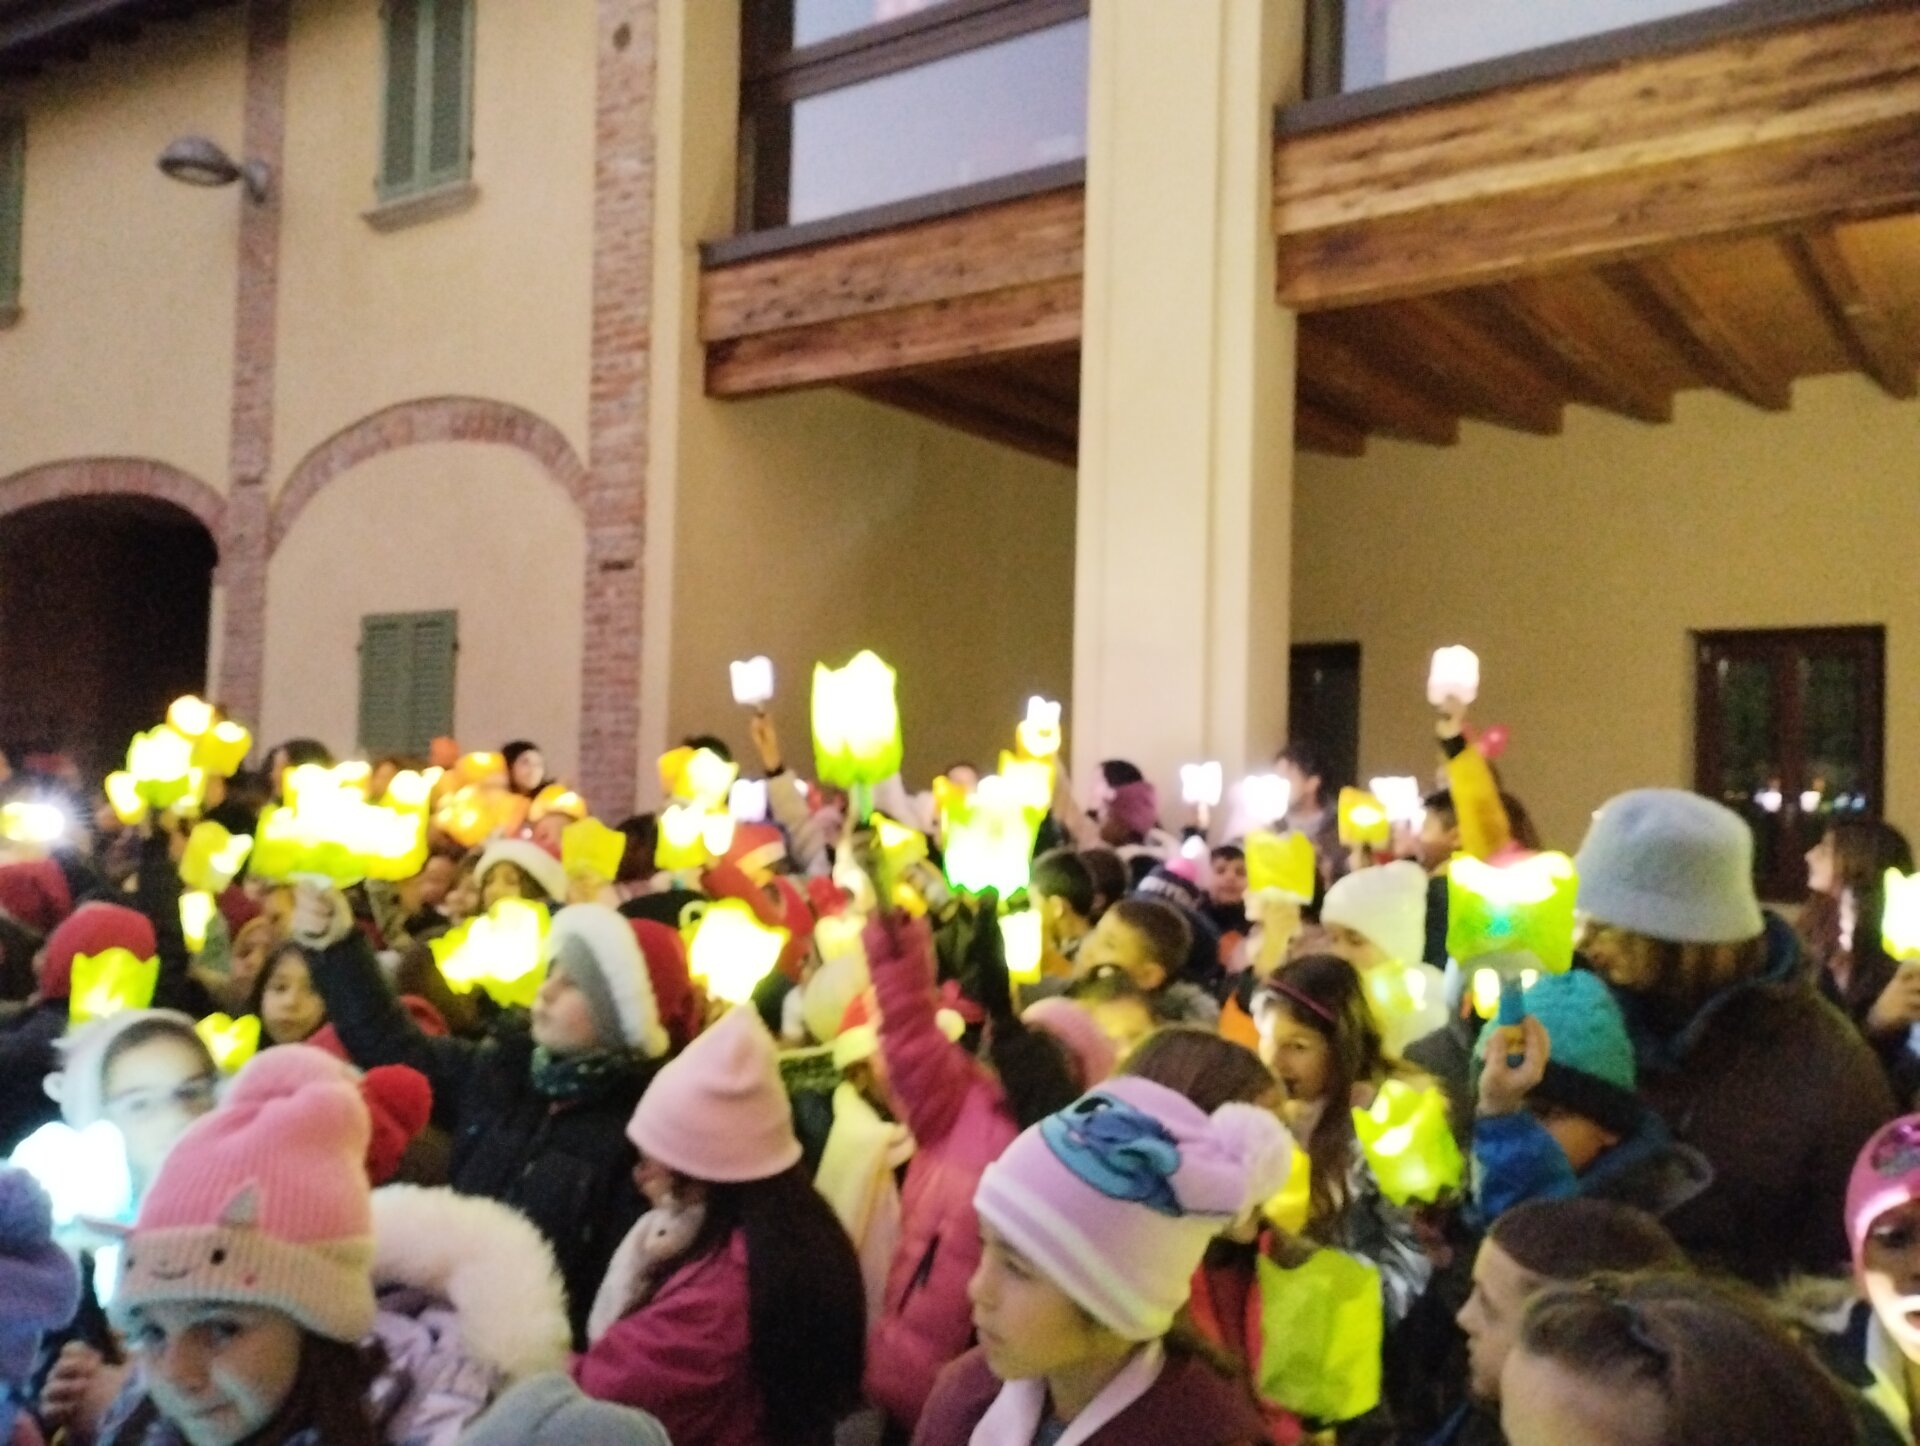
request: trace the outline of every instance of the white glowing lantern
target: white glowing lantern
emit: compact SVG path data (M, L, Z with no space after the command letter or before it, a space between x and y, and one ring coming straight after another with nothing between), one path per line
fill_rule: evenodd
M30 1174L50 1196L55 1227L69 1227L82 1220L119 1221L132 1215L132 1181L121 1133L111 1121L98 1120L78 1132L64 1122L53 1122L33 1132L14 1149L7 1163Z
M1379 801L1390 820L1396 824L1418 826L1425 816L1424 797L1418 778L1408 776L1388 776L1375 778L1370 781L1369 790Z
M1808 789L1801 792L1799 801L1802 812L1811 814L1819 811L1823 796L1819 789Z
M1180 770L1183 801L1191 806L1212 807L1219 805L1223 790L1223 774L1221 764L1215 760L1202 763L1183 765Z
M1755 792L1752 800L1761 810L1770 814L1776 814L1780 812L1784 802L1782 791L1775 787L1770 786Z
M774 675L772 662L765 656L757 656L750 659L733 661L730 666L731 685L735 703L741 706L758 709L764 707L774 695Z
M734 820L745 823L760 823L766 819L768 811L768 787L766 779L754 780L740 779L733 783L728 796L728 811Z
M708 854L717 859L723 857L732 846L736 820L730 813L714 812L704 816L701 827L701 840Z
M1434 707L1442 707L1450 698L1464 705L1473 703L1477 698L1481 674L1479 657L1470 649L1459 644L1438 649L1432 656L1427 687L1428 700Z
M1291 786L1289 780L1275 772L1248 776L1241 785L1241 796L1248 822L1255 826L1276 823L1286 818L1291 802Z

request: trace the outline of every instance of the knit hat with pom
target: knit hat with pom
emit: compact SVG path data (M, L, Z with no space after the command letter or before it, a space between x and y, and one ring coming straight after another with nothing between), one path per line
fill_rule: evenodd
M628 1135L644 1156L692 1179L718 1183L740 1183L770 1178L791 1168L801 1157L801 1147L793 1131L791 1107L781 1082L775 1041L752 1006L738 1006L729 1012L660 1070L646 1090L629 1124Z
M153 923L143 914L125 906L103 902L89 902L71 914L45 939L39 983L40 997L51 1000L64 999L70 996L74 960L80 956L97 956L112 948L123 948L140 960L151 959L158 951Z
M188 1127L148 1190L124 1250L121 1282L110 1307L115 1325L126 1331L146 1305L162 1302L217 1302L277 1309L317 1336L356 1343L371 1330L375 1315L372 1225L365 1160L370 1138L369 1116L350 1069L318 1050L290 1045L263 1052L241 1069L221 1107Z
M405 1065L382 1065L370 1069L358 1080L361 1097L368 1110L370 1121L370 1141L365 1163L371 1184L378 1186L390 1182L398 1171L408 1146L425 1128L432 1114L433 1098L430 1082L420 1071Z
M105 1102L105 1068L108 1054L117 1041L137 1026L168 1031L205 1058L209 1077L216 1073L212 1059L190 1016L173 1010L125 1010L70 1030L57 1043L62 1067L45 1078L44 1087L48 1096L59 1103L64 1121L75 1130L83 1130L103 1118Z
M1212 1237L1283 1187L1292 1158L1292 1139L1273 1113L1240 1103L1226 1104L1209 1116L1182 1094L1139 1077L1119 1077L1025 1131L984 1173L974 1198L977 1213L1003 1241L1096 1319L1129 1341L1151 1341L1168 1333Z
M668 1038L670 1052L682 1049L698 1034L702 1021L702 1008L690 975L685 944L677 929L650 919L629 917L628 922L641 949L662 1025Z
M24 1170L0 1166L0 1386L23 1386L31 1377L42 1333L68 1325L79 1307L81 1286L78 1270L65 1252L53 1242L51 1204L43 1188Z
M583 903L569 906L555 915L545 943L551 970L568 978L584 994L603 1045L636 1049L653 1059L665 1055L669 1046L645 956L630 920L603 904Z

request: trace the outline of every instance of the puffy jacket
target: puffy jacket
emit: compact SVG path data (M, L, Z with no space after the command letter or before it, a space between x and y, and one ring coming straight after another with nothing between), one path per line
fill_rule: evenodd
M1483 1229L1512 1207L1528 1201L1582 1197L1612 1200L1637 1207L1660 1219L1703 1192L1712 1181L1712 1168L1700 1151L1675 1143L1661 1117L1647 1110L1637 1131L1600 1155L1584 1173L1576 1175L1565 1152L1535 1116L1523 1110L1510 1115L1481 1117L1475 1126L1472 1146L1474 1173L1472 1192L1478 1220Z
M865 931L865 948L880 1009L880 1037L894 1101L918 1145L902 1190L900 1242L888 1273L883 1310L870 1331L865 1382L868 1397L904 1428L916 1423L939 1371L969 1349L972 1333L968 1285L982 1252L973 1198L983 1172L1020 1133L999 1084L979 1062L941 1032L936 1020L935 967L931 936L924 921L874 920Z
M457 1192L500 1200L527 1215L551 1244L564 1281L575 1344L584 1344L586 1317L613 1252L644 1208L631 1175L638 1158L624 1131L649 1075L647 1067L608 1082L600 1094L562 1103L540 1096L532 1082L533 1043L524 1021L512 1020L483 1042L423 1035L390 990L366 940L356 932L323 950L308 952L313 981L326 1003L327 1014L353 1061L366 1069L381 1064L407 1064L425 1073L433 1088L436 1117L453 1135L450 1183Z
M736 1229L722 1244L674 1269L647 1303L612 1326L572 1366L573 1379L589 1396L642 1409L657 1417L673 1441L712 1446L759 1446L766 1440L761 1397L751 1371L748 1257L744 1233Z

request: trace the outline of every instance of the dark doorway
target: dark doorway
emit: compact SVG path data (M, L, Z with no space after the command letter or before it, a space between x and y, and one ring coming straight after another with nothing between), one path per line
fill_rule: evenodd
M1323 784L1330 791L1355 783L1358 771L1360 716L1360 645L1356 643L1299 644L1291 648L1289 687L1289 738L1312 743L1327 769Z
M77 498L36 506L0 519L0 745L13 759L35 751L65 752L90 779L120 766L130 736L160 720L173 697L205 687L214 542L198 519L169 504L142 497Z

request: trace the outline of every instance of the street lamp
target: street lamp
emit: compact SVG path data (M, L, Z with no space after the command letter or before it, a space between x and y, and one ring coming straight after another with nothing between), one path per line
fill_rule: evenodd
M195 186L222 187L241 180L250 201L263 204L268 198L270 171L266 163L258 160L237 163L215 142L203 136L192 135L176 138L165 147L158 158L158 169L171 178Z

